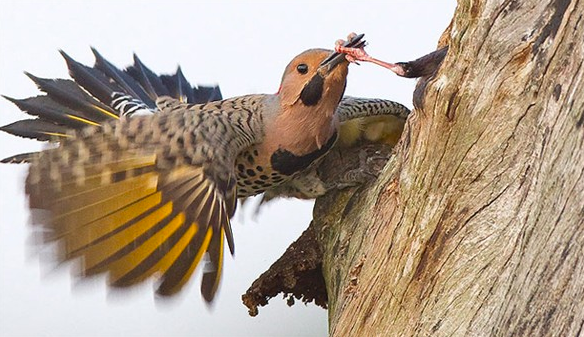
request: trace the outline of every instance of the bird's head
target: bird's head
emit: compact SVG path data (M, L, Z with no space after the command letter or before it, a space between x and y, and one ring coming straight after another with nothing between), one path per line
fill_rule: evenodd
M280 89L278 93L282 105L287 106L299 106L311 107L329 105L334 109L342 97L345 89L349 63L344 54L334 53L332 51L324 49L310 49L298 55L288 64L283 75Z

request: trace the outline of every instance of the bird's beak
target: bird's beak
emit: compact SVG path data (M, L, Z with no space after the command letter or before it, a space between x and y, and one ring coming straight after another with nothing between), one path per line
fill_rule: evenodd
M327 58L323 60L319 66L319 71L321 68L325 75L326 74L330 73L336 66L344 62L348 62L345 56L345 54L334 51ZM354 36L351 40L344 43L343 46L348 47L359 48L365 45L365 41L363 40L364 34L360 34Z
M325 59L319 66L319 70L323 75L332 72L333 69L340 64L344 62L345 62L349 63L344 54L336 52L333 52L330 56Z

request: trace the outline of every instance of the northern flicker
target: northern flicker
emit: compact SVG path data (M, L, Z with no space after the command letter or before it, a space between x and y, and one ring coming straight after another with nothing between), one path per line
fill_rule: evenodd
M30 76L47 95L21 100L10 99L22 109L41 118L6 125L2 130L21 136L58 141L60 146L39 153L10 157L6 161L30 160L31 164L26 182L33 222L39 225L47 242L60 242L60 261L80 257L84 276L107 271L112 286L128 286L155 274L159 280L157 292L162 295L173 295L183 286L207 252L208 258L201 286L202 295L208 302L213 299L220 280L225 240L232 254L235 249L229 221L235 211L237 198L251 196L292 181L311 168L333 145L337 139L340 122L353 118L379 114L407 115L408 109L396 103L372 99L342 99L349 63L343 54L321 49L312 49L298 55L286 67L278 93L274 95L250 95L198 104L197 99L221 98L217 88L202 88L194 92L180 71L173 77L157 77L135 57L135 65L122 73L96 52L96 68L81 65L63 53L74 81L48 80ZM362 47L361 36L347 43L348 47ZM353 102L343 109L343 102Z
M334 147L341 151L350 147L373 143L382 143L394 147L402 133L407 118L410 112L408 108L399 103L388 100L360 98L345 96L337 108L337 114L341 122L338 140ZM332 189L354 186L370 180L375 177L377 172L370 172L365 159L359 169L346 171L344 176L338 177L333 184L323 182L317 172L319 168L318 161L308 169L286 182L277 186L273 186L264 192L255 210L257 214L264 204L277 198L313 199L323 195Z

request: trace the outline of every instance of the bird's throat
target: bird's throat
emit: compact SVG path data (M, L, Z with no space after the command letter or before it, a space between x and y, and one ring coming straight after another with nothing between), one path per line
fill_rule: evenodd
M298 155L304 155L320 149L324 146L337 131L339 127L338 117L334 114L336 107L325 107L313 108L303 107L292 109L285 111L277 117L274 121L273 127L275 132L270 132L267 140L273 147L275 144L274 150L279 148L284 149Z

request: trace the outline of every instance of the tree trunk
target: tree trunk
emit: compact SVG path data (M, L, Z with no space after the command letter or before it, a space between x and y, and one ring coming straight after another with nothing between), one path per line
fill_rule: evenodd
M451 46L436 76L418 82L416 106L394 155L376 183L371 188L333 193L317 200L314 217L324 252L323 270L328 291L330 332L331 336L485 336L576 336L584 334L584 14L582 0L477 1L461 0L451 24L440 43Z

